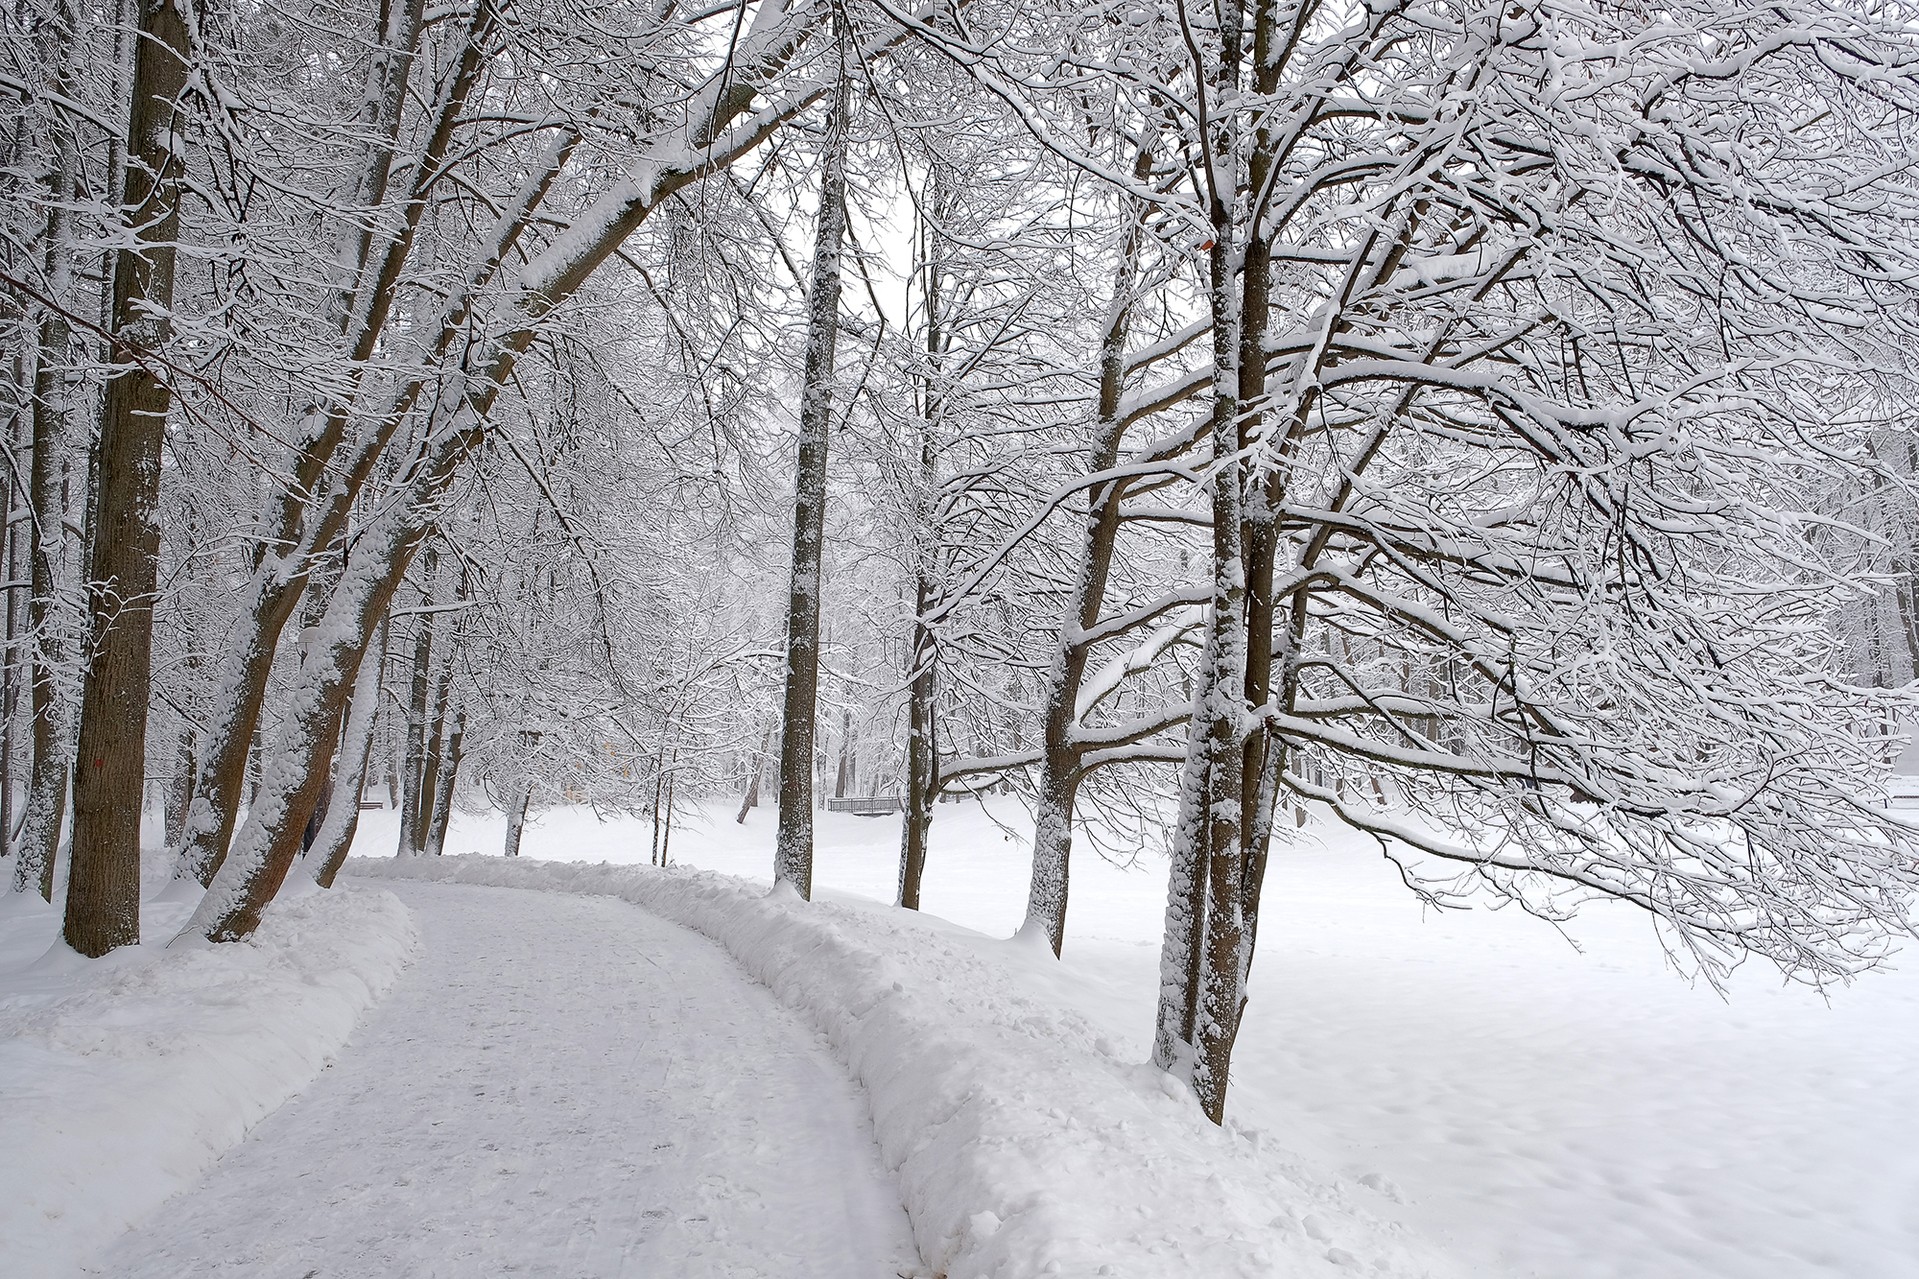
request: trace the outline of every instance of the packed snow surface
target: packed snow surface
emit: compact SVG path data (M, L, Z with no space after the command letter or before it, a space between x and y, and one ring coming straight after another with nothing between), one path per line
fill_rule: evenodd
M415 945L412 924L392 893L361 889L276 903L251 942L214 947L165 946L192 903L165 899L145 903L143 943L88 962L57 941L58 914L33 895L5 894L0 910L0 1273L15 1279L68 1275L115 1235L191 1184L251 1127L310 1081L347 1040L360 1016L395 979Z
M1053 1274L1151 1279L1306 1279L1350 1273L1410 1277L1452 1273L1405 1232L1356 1206L1347 1190L1247 1131L1221 1131L1207 1124L1184 1089L1120 1051L1088 1021L1030 986L1054 967L1049 951L989 938L911 913L815 902L708 873L483 857L444 857L349 863L352 874L617 895L714 937L784 1002L816 1025L866 1091L880 1148L896 1175L920 1254L934 1274L955 1279L1022 1279ZM712 1274L695 1259L641 1274ZM557 1268L567 1274L616 1273L567 1261ZM681 1051L709 1057L696 1031ZM749 1056L709 1056L719 1072ZM764 1117L770 1127L791 1121L776 1108ZM817 1273L790 1265L766 1273L790 1275Z
M710 942L623 901L470 887L394 883L421 930L420 954L335 1063L299 1097L265 1120L198 1186L115 1244L93 1273L154 1279L222 1275L269 1279L527 1275L799 1279L886 1279L918 1270L905 1216L878 1156L859 1094L817 1038Z
M1913 1279L1919 1272L1919 956L1823 998L1755 965L1737 975L1725 999L1672 973L1644 919L1628 909L1591 910L1565 933L1514 912L1422 910L1369 843L1311 825L1275 854L1247 1022L1239 1041L1229 1116L1276 1150L1336 1175L1354 1199L1448 1249L1471 1276L1541 1279ZM1058 1022L1069 1039L1095 1033L1109 1040L1118 1069L1147 1058L1164 892L1164 859L1150 847L1124 868L1087 851L1076 850L1065 962L1045 964L1018 947L954 932L952 945L1020 987L1035 1023ZM1030 828L1015 803L941 805L923 892L926 911L1000 939L1013 934L1023 910ZM897 868L898 822L820 813L816 892L846 912L833 926L861 936L860 914L877 918L877 938L903 927L889 906ZM731 807L718 805L672 833L673 860L764 880L771 866L772 812L761 808L735 826ZM556 808L529 825L524 848L531 857L646 862L649 824ZM460 816L448 851L498 851L501 819ZM357 851L381 855L393 849L391 815L371 812Z

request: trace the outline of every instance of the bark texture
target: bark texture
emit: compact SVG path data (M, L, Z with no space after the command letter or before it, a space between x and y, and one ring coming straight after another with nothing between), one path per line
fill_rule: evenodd
M829 118L812 263L795 488L795 506L782 729L775 866L775 882L788 884L804 899L810 899L813 856L813 774L815 747L827 452L831 418L845 224L845 119L849 106L849 86L843 73L836 89Z
M140 9L128 134L125 203L135 242L119 251L114 266L112 313L117 368L108 381L100 423L95 534L89 566L90 655L83 688L73 789L74 837L63 937L78 952L93 957L139 940L139 833L151 664L153 598L157 573L160 458L172 393L151 359L170 337L181 171L173 146L177 101L187 79L189 34L184 9L174 0L145 0Z

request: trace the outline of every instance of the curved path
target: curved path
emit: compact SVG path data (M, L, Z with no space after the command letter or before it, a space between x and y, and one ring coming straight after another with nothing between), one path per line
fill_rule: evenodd
M818 1039L709 941L616 899L461 886L393 883L423 935L420 954L331 1067L225 1156L204 1181L119 1240L88 1273L131 1277L245 1275L252 1279L495 1276L885 1279L919 1269L904 1213L874 1144L862 1099Z

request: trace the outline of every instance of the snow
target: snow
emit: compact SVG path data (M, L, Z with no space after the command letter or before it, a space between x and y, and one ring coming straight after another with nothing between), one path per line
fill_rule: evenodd
M143 943L88 962L57 941L58 913L31 894L5 894L0 906L0 1188L0 1273L34 1277L70 1274L96 1249L188 1185L258 1121L306 1084L345 1043L362 1013L392 982L414 947L411 921L391 893L362 891L304 896L274 905L252 942L214 948L165 945L185 917L191 899L165 896L144 903Z
M1336 1184L1348 1199L1445 1247L1469 1275L1576 1279L1911 1279L1919 1252L1919 1010L1919 979L1912 966L1867 976L1824 1001L1755 965L1737 976L1726 1000L1668 971L1645 920L1629 910L1592 910L1564 934L1512 911L1424 912L1369 845L1315 827L1276 854L1247 1022L1238 1047L1229 1113L1268 1153ZM867 900L890 898L897 869L897 822L821 812L815 882L833 928L885 953L923 936L940 939L920 973L965 956L1023 997L1031 1036L1078 1053L1092 1034L1100 1087L1148 1054L1166 863L1150 851L1125 870L1077 847L1064 963L927 919L921 926ZM993 938L1011 935L1023 916L1029 830L1016 806L998 799L990 813L971 803L938 807L923 893L927 910ZM673 835L673 859L765 881L771 866L772 813L759 809L738 827L725 804ZM529 823L524 850L534 857L646 862L650 836L645 822L597 821L585 810L550 810ZM1299 1232L1364 1259L1366 1251L1341 1235L1344 1217L1286 1199L1272 1207L1298 1213ZM448 851L497 850L502 819L459 817ZM391 815L369 812L358 849L382 854L393 846ZM924 994L954 984L936 970L911 987ZM1245 1171L1231 1162L1219 1171L1230 1182Z
M822 1032L865 1093L881 1153L894 1173L918 1249L932 1273L957 1279L1021 1279L1048 1274L1235 1277L1334 1275L1353 1265L1383 1279L1456 1273L1404 1231L1357 1206L1351 1192L1250 1131L1213 1129L1178 1085L1116 1048L1098 1027L1054 998L1052 962L1043 947L993 940L934 918L854 903L801 901L792 893L705 872L469 856L349 862L348 874L620 896L720 941L745 969Z
M918 1270L905 1218L875 1148L857 1091L817 1039L709 942L618 900L394 883L421 930L420 954L329 1070L234 1149L202 1184L113 1246L95 1272L121 1277L240 1276L614 1275L802 1279L887 1279Z

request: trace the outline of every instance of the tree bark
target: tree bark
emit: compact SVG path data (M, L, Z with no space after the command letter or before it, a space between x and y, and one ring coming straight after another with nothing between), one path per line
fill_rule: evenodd
M337 782L346 784L343 793L337 785L327 812L306 852L315 865L314 879L323 888L331 888L352 846L357 827L380 706L389 626L382 622L377 654L372 661L363 660L355 684L335 770Z
M404 757L401 778L401 811L398 852L402 855L417 855L422 851L428 798L424 790L430 745L426 733L432 684L434 583L437 575L437 549L429 546L422 555L421 611L416 614Z
M159 534L157 510L161 455L171 391L146 359L169 338L182 166L173 149L176 102L187 80L188 28L178 0L143 0L135 53L124 202L136 241L115 256L112 313L117 367L108 381L100 423L98 501L89 575L90 659L83 687L73 788L74 840L63 936L76 951L93 957L139 940L140 824Z
M433 856L443 855L447 836L458 773L463 757L464 710L456 707L452 712L446 733L443 751L444 757L436 779L424 853Z
M1241 780L1244 766L1245 586L1239 424L1242 315L1240 281L1245 245L1241 206L1240 124L1230 110L1214 121L1208 137L1208 303L1212 329L1212 401L1209 428L1213 462L1208 481L1212 520L1212 591L1172 856L1155 1044L1155 1064L1189 1079L1208 1118L1222 1123L1233 1032L1237 1029L1241 965ZM1244 12L1237 2L1221 7L1219 57L1206 73L1215 101L1229 101L1240 88Z
M516 799L509 807L503 854L509 857L519 856L524 828L532 792L531 778L523 778L519 784Z
M747 788L742 800L741 806L736 816L736 824L743 824L749 811L760 804L760 792L766 757L770 753L772 741L772 731L769 727L758 753L754 755Z
M812 265L795 490L795 506L775 868L775 881L789 885L804 899L810 899L813 855L813 791L827 450L830 427L845 224L845 139L849 101L849 80L842 70L830 110Z
M1078 723L1078 701L1092 644L1088 632L1097 624L1112 564L1127 484L1117 480L1100 485L1089 497L1079 570L1052 668L1042 718L1042 744L1029 897L1023 931L1041 931L1057 957L1062 951L1068 898L1073 821L1082 752L1073 734ZM1125 428L1119 419L1138 230L1135 226L1116 282L1110 317L1102 338L1095 445L1091 466L1095 474L1115 466Z

